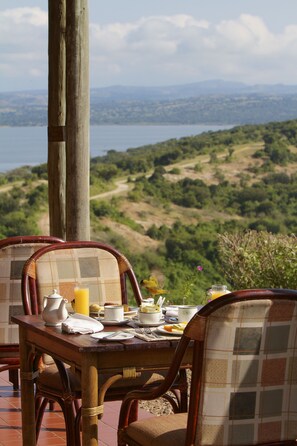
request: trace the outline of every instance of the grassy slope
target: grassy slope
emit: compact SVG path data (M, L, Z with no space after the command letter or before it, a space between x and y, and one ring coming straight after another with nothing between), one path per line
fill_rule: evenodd
M218 184L223 178L233 184L237 184L243 176L247 176L247 184L251 184L260 179L261 175L253 173L249 169L263 164L263 160L251 157L263 145L259 143L254 143L237 146L234 146L234 152L230 160L226 161L227 152L218 155L218 161L216 164L210 163L210 158L206 155L201 155L194 159L171 165L165 169L169 172L175 167L179 169L180 173L176 175L168 173L167 178L171 181L177 181L182 178L202 179L206 184ZM133 184L121 179L115 189L107 194L97 195L94 199L109 199L113 196L120 196L119 209L127 216L142 226L144 233L153 223L158 227L164 224L170 226L176 221L179 220L185 223L196 223L198 219L201 221L208 221L212 219L226 220L232 218L241 218L213 210L210 214L206 209L198 209L184 208L173 204L165 208L154 201L148 199L147 201L139 203L130 202L126 197ZM162 243L151 239L146 236L134 231L128 226L114 222L109 219L105 218L100 221L104 227L109 228L108 232L105 231L93 232L93 237L109 241L111 237L115 234L123 236L127 243L135 245L135 250L139 252L150 247L154 249ZM280 171L290 173L296 172L297 167L297 163L292 163L287 166L275 166L275 172ZM198 162L201 167L201 171L194 170L194 167ZM291 150L297 152L296 147Z

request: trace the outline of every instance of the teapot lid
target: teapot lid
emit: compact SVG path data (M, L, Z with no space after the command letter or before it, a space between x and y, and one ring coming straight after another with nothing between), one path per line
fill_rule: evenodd
M59 295L56 289L54 289L52 294L51 294L46 297L56 299L60 298L61 300L62 296L60 295Z

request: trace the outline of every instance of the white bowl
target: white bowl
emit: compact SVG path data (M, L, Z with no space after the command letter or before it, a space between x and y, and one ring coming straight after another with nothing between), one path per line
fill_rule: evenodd
M160 321L162 314L162 312L161 311L157 312L143 312L139 311L138 314L138 318L140 323L145 324L151 324L157 323Z

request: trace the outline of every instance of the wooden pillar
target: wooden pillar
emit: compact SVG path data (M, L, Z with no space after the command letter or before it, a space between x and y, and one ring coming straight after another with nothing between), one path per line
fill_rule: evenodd
M90 234L89 185L90 155L89 140L90 101L89 84L89 31L88 8L88 0L66 0L66 84L66 199L66 240L90 240Z
M65 89L66 56L65 45L66 11L66 0L48 0L48 9L48 74L48 196L49 206L50 234L62 238L66 238L65 186L66 184L66 158L65 135L66 106Z

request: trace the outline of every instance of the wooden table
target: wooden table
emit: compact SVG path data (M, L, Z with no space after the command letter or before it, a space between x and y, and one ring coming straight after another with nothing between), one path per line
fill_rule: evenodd
M39 316L13 316L12 321L19 325L20 347L21 391L22 417L22 433L24 446L36 446L35 436L34 395L34 381L30 378L32 374L32 366L34 355L37 351L46 353L69 364L81 373L82 391L82 408L98 408L98 373L117 373L126 367L134 367L138 371L167 368L171 362L178 340L164 340L153 342L148 342L135 338L129 340L113 342L93 339L88 335L76 335L62 333L60 327L47 327ZM82 446L93 446L98 445L98 420L96 415L82 416ZM191 353L190 348L184 358L183 366L190 366L191 360ZM107 331L115 331L116 327L107 327Z

